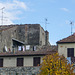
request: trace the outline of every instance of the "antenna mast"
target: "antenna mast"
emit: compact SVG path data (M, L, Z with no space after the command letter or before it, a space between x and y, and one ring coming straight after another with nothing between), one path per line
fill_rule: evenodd
M75 24L71 21L70 23L71 27L71 36L72 34L72 28L73 30L72 26Z
M47 24L50 24L46 22L48 21L47 18L45 18L45 30L47 30Z
M1 22L2 20L1 25L3 25L3 17L4 19L3 14L4 13L3 10L5 7L1 8L0 10L2 10L2 13Z
M47 18L45 18L45 30L47 30Z

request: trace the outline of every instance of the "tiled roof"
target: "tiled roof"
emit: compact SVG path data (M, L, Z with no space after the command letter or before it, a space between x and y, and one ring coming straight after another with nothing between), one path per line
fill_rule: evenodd
M57 45L59 43L75 43L75 32L74 34L70 36L59 41L57 41Z
M47 49L46 51L46 49L44 50L42 49L38 51L23 51L13 52L15 53L11 52L6 52L0 53L0 57L4 56L2 57L11 56L34 56L39 55L37 56L41 55L44 55L51 54L56 52L58 52L53 50L57 48L56 47L52 50L51 51L52 47L51 49Z
M42 46L42 48L38 50L43 51L41 50L45 51L47 50L50 51L57 51L57 46L55 45L52 45L48 46Z
M0 52L0 57L13 56L32 56L41 55L45 55L55 53L57 51L45 51L47 52L41 51L24 51L26 52L23 51L20 51L16 52L12 53L14 52L7 52L3 53L5 52L1 53Z

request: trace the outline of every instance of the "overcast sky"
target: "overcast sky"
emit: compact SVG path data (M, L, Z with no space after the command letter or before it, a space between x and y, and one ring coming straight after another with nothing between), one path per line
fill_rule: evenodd
M55 45L58 40L59 42L59 40L68 36L71 35L71 27L70 22L71 20L74 24L75 20L75 0L0 0L0 26L2 23L1 19L2 15L2 10L1 10L4 6L3 13L4 11L3 16L4 18L3 23L4 25L17 24L40 24L45 30L45 18L47 18L47 23L48 23L46 27L46 28L49 32L49 40L52 45ZM73 25L73 34L75 31L75 25Z

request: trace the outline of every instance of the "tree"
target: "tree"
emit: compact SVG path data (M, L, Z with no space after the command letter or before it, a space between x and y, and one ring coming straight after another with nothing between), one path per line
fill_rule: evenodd
M58 53L53 53L55 54L47 55L44 57L43 56L43 61L41 65L40 74L41 75L74 75L73 72L74 68L71 66L74 66L67 62L69 61L63 56L59 56Z

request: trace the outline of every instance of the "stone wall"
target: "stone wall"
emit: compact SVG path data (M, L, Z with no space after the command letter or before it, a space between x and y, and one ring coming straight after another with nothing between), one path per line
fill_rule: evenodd
M0 68L0 75L35 75L39 74L39 72L40 66L36 67L14 67L6 68L8 67L4 68Z
M3 52L3 48L6 46L8 46L6 47L12 49L12 38L18 38L16 36L15 29L16 31L16 27L12 27L12 28L5 30L2 31L0 35L1 36L0 39L0 52Z
M9 49L11 50L13 49L12 47L15 47L15 50L17 50L18 44L16 44L16 43L18 43L18 42L15 43L15 45L13 45L14 42L13 42L13 39L18 40L18 41L21 41L19 42L20 45L20 42L23 42L24 44L21 43L21 45L27 46L26 45L30 45L31 48L33 48L34 46L38 46L36 48L40 46L42 46L45 45L45 41L47 41L46 43L49 42L48 39L49 36L48 36L48 33L46 37L44 29L40 26L40 24L23 24L23 25L9 25L9 26L1 26L1 28L7 28L7 29L0 31L0 52L5 52L3 50L5 48L5 45ZM8 28L8 27L10 27ZM46 39L47 38L47 39Z
M44 29L40 26L40 35L39 40L40 46L46 45L45 44L45 33Z
M46 29L45 34L45 45L49 45L49 33Z
M17 39L23 42L25 42L25 37L26 39L25 34L25 25L20 26L22 25L18 26L17 27L16 32L17 30L16 35L17 35Z
M35 25L31 24L33 25L28 25L28 44L31 45L39 45L39 39L40 29L40 25L34 24Z

